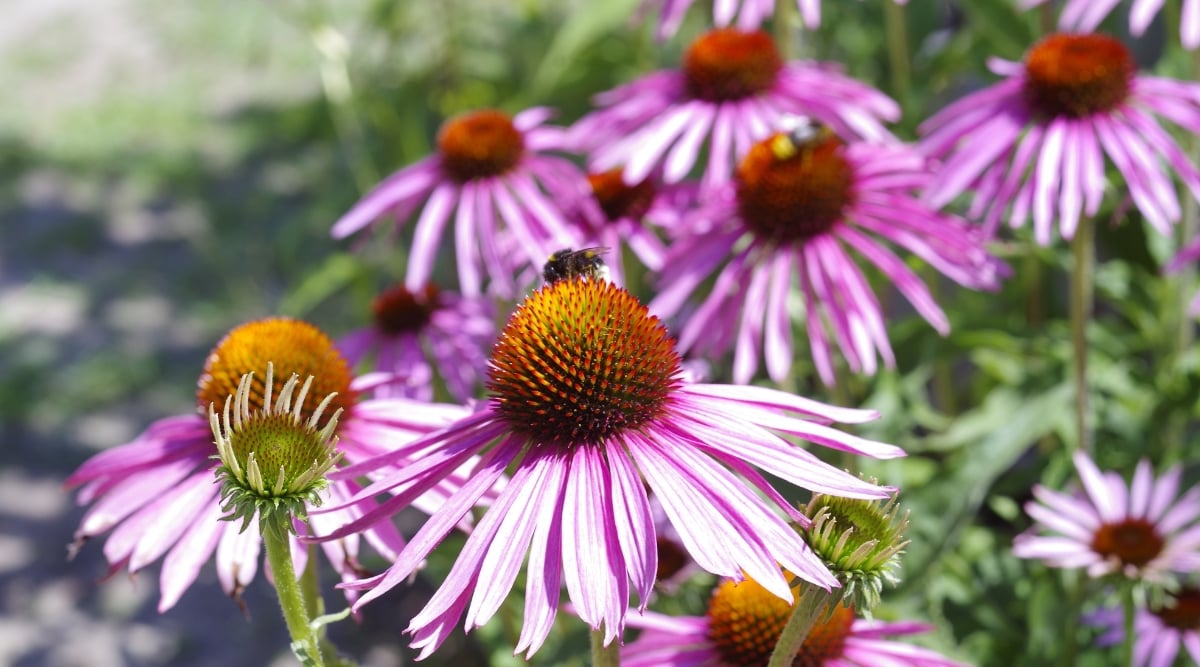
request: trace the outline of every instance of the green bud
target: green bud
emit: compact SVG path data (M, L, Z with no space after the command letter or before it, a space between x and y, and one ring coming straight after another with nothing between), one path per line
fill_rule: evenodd
M285 384L272 405L273 365L268 362L262 410L252 411L251 383L253 372L242 376L235 395L227 397L220 419L213 404L209 406L210 423L221 464L215 473L222 485L221 501L226 520L243 520L243 531L257 512L263 526L284 524L291 528L290 517L306 518L306 504L321 505L321 492L327 487L326 474L336 465L342 454L336 450L337 438L334 434L341 409L334 412L323 427L317 428L322 415L337 393L327 395L305 423L299 414L314 377L308 377L297 393L298 376L294 373Z
M908 512L901 516L894 496L885 502L817 494L802 509L812 521L812 527L805 532L809 545L842 584L841 596L844 603L851 604L869 619L872 608L878 603L884 584L895 586L898 582L899 556L910 541L902 539L908 524Z

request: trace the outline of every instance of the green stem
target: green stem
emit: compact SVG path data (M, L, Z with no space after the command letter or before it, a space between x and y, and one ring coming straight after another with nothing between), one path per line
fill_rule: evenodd
M315 604L305 600L294 574L294 568L289 546L289 532L285 522L291 519L281 513L275 520L261 520L260 525L268 561L274 576L274 581L282 612L292 640L294 649L300 658L311 660L304 663L320 667L324 666L316 635L309 624L310 618L308 611ZM302 650L304 657L299 655Z
M314 545L309 545L307 549L308 556L306 562L306 566L299 580L300 593L305 604L305 611L310 619L319 617L325 613L324 602L319 591L319 574L317 570Z
M1083 570L1075 570L1068 573L1066 582L1068 606L1067 616L1064 620L1063 636L1066 642L1065 651L1062 663L1064 667L1074 667L1077 660L1079 619L1082 611L1085 594L1085 588L1087 581Z
M1045 304L1043 300L1043 284L1044 278L1041 259L1038 255L1035 248L1031 248L1025 255L1024 264L1021 273L1025 276L1026 312L1026 322L1032 332L1040 331L1044 325L1045 319Z
M1122 598L1124 632L1121 664L1130 667L1134 667L1134 648L1136 641L1134 630L1135 611L1134 586L1128 583L1123 587Z
M299 581L300 591L305 604L306 613L310 619L315 619L326 614L324 601L320 591L317 552L317 546L309 545L307 549L308 555L305 568ZM335 646L327 639L325 627L321 627L316 631L321 653L326 663L330 665L344 664Z
M1087 367L1087 347L1086 330L1093 310L1093 277L1095 261L1094 232L1094 221L1085 215L1081 220L1072 242L1074 260L1071 272L1070 315L1073 355L1073 373L1076 396L1075 405L1075 420L1077 437L1075 448L1091 454L1093 433L1091 429Z
M934 403L943 414L954 415L958 413L957 398L957 393L954 387L953 369L950 359L939 356L932 361L931 377L931 387ZM940 275L933 267L924 266L920 272L929 289L930 295L935 302L941 303L941 292Z
M793 608L793 612L787 624L782 631L768 663L768 667L790 667L808 635L832 599L832 594L816 586L804 585L799 599Z
M1164 31L1167 36L1167 40L1173 41L1181 38L1180 31L1181 7L1179 0L1167 0L1166 5L1162 14Z
M1039 9L1039 28L1042 35L1049 35L1056 32L1056 11L1053 3L1046 2L1042 4Z
M795 37L796 33L795 24L798 20L797 7L794 0L778 0L775 7L774 28L776 47L785 61L800 57L799 46Z
M591 630L590 636L592 663L592 667L619 667L620 663L620 641L611 641L608 646L604 646L604 632L603 628Z
M1185 267L1174 276L1174 290L1175 294L1168 317L1173 318L1177 326L1171 337L1173 363L1169 366L1179 375L1183 375L1182 357L1190 351L1195 340L1195 327L1192 317L1187 313L1197 275L1194 263ZM1170 465L1181 460L1189 421L1186 411L1174 411L1167 424L1164 443L1163 464ZM1200 230L1200 208L1186 186L1181 186L1182 203L1182 220L1176 231L1177 248L1194 239ZM1194 164L1200 161L1200 135L1189 134L1186 140L1189 160ZM1191 52L1189 59L1189 80L1200 80L1200 49Z
M885 32L889 62L892 92L903 109L907 108L911 86L911 67L905 6L889 0L884 2L885 22Z
M328 105L339 144L352 170L356 185L360 193L365 193L379 181L379 175L366 149L367 144L366 133L355 108L355 95L348 66L349 42L330 25L323 23L312 28L312 40L318 52L322 57L320 69L322 89Z

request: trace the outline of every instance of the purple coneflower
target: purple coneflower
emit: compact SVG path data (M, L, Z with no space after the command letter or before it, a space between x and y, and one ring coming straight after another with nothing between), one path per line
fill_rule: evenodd
M720 27L728 26L736 20L736 28L743 30L752 30L758 28L775 13L776 0L714 0L713 7L713 22ZM656 31L656 35L659 40L665 40L675 34L693 0L643 0L643 11L655 8L660 8L660 17ZM811 29L819 27L821 19L821 11L820 0L795 0L804 26ZM905 0L896 0L897 4L905 4Z
M474 111L451 119L442 126L437 139L437 153L392 174L335 223L331 234L336 238L348 237L386 214L403 223L420 207L408 260L406 286L413 291L422 289L430 280L446 223L454 216L455 262L461 291L468 296L480 295L483 282L482 267L486 267L494 288L502 297L515 294L514 275L531 265L538 268L550 253L561 247L579 245L576 233L562 212L589 193L584 173L566 159L551 153L565 148L565 135L561 128L544 125L552 113L546 108L531 108L512 117L495 110Z
M443 426L463 409L422 404L419 412L411 404L380 399L359 400L359 393L371 387L355 378L327 335L306 322L279 318L249 322L231 330L211 352L199 381L195 413L159 419L132 442L94 455L66 480L67 487L80 486L79 504L92 503L76 533L75 550L88 540L112 529L103 549L113 574L126 567L132 575L165 555L161 572L159 612L169 610L195 580L201 567L216 553L217 574L224 591L236 599L256 574L261 541L257 530L241 531L241 522L223 521L214 472L219 465L208 415L210 404L221 410L244 374L255 371L250 400L256 411L262 407L268 361L275 365L273 391L277 396L291 373L315 377L300 414L306 420L324 397L336 393L325 414L343 411L335 432L339 448L348 462L363 460ZM323 545L335 569L348 581L365 576L357 560L359 535L347 535L345 539ZM405 544L392 524L380 521L362 535L381 554L391 559ZM314 529L327 533L358 517L363 509L348 506L344 511L311 516ZM329 485L329 497L335 504L346 500L361 491L353 481L346 480ZM430 510L452 489L448 484L422 499L420 506ZM295 565L303 569L302 556Z
M496 337L491 299L461 296L429 284L416 292L402 285L395 286L376 297L372 305L373 326L354 331L338 340L337 346L352 368L369 356L373 370L397 375L398 381L379 385L373 392L378 398L401 397L424 401L433 400L435 370L455 400L463 402L476 398L486 364L487 352Z
M883 126L880 120L895 121L900 113L898 105L882 93L839 72L834 66L807 62L783 62L772 38L765 32L716 29L698 38L687 50L682 69L660 71L595 97L600 109L584 117L570 129L579 148L590 153L592 168L603 170L624 166L626 183L640 182L660 167L665 183L679 182L688 175L707 142L709 159L703 176L706 186L729 180L735 160L746 154L754 142L770 134L785 116L809 115L845 136L872 141L892 140L892 136Z
M792 612L790 604L766 590L753 579L738 582L730 580L720 584L711 597L706 615L702 617L672 617L653 612L630 617L629 625L642 628L641 635L621 649L621 664L625 667L738 667L744 665L766 665L777 641ZM854 667L884 665L903 665L909 667L962 667L959 663L928 649L889 640L889 636L919 634L933 629L928 625L912 622L888 622L856 618L852 607L839 605L828 617L819 619L810 631L792 663L795 667Z
M970 217L982 216L988 234L994 233L1006 209L1011 227L1022 227L1032 212L1035 239L1042 245L1050 244L1055 223L1064 239L1072 238L1082 215L1094 216L1099 209L1106 185L1105 156L1116 166L1134 203L1148 222L1165 234L1181 211L1169 172L1174 171L1193 193L1200 198L1200 173L1159 123L1157 115L1191 132L1200 132L1200 84L1138 74L1129 50L1115 38L1096 34L1053 34L1033 46L1022 64L994 59L989 63L993 72L1009 78L991 87L965 96L922 124L924 152L945 161L938 180L926 193L931 204L941 207L966 191L974 193Z
M1106 16L1120 4L1121 0L1065 0L1059 18L1059 27L1063 30L1089 32L1097 29ZM1179 18L1182 45L1187 49L1194 49L1200 46L1200 0L1183 0L1181 14ZM1164 4L1164 0L1132 0L1130 9L1128 25L1131 35L1142 36ZM1043 4L1047 0L1020 0L1021 8L1026 9Z
M967 287L993 289L1003 266L985 252L982 236L961 219L934 211L912 194L931 179L923 157L904 145L845 144L825 128L817 128L809 139L800 143L791 134L777 134L755 145L739 166L734 184L724 186L681 222L660 278L661 291L649 307L663 317L677 314L709 274L717 273L711 292L681 327L680 349L718 355L734 347L733 380L741 384L751 380L762 355L770 378L780 382L790 371L793 356L792 325L789 302L793 280L799 280L813 358L822 381L832 385L835 376L827 325L852 372L874 373L878 354L889 367L894 364L881 306L848 248L881 271L928 322L944 335L949 329L948 320L920 278L886 246L890 243L918 256L948 277Z
M663 243L654 230L671 228L676 224L681 212L695 199L697 189L694 184L684 183L664 186L652 176L632 184L624 182L620 167L606 171L587 174L593 196L585 205L597 211L579 210L571 215L577 224L585 246L599 247L612 254L605 256L614 283L624 285L624 270L623 247L628 246L642 266L652 271L660 270L666 251Z
M876 418L875 412L837 408L771 389L691 383L682 374L680 358L664 326L627 291L607 281L575 278L554 281L533 292L512 314L494 348L486 382L491 395L479 412L412 444L431 454L395 472L385 472L361 497L384 491L396 494L358 522L359 526L402 507L411 497L480 453L483 457L473 476L422 528L387 572L353 585L368 590L356 605L361 605L403 582L507 470L512 478L474 528L444 583L407 629L423 656L435 651L465 612L467 629L480 626L494 614L510 590L528 553L524 622L516 651L536 652L546 638L558 608L563 583L578 615L608 642L621 635L632 589L644 607L655 582L658 549L647 491L654 493L692 558L705 570L727 577L751 576L780 598L791 595L779 564L816 585L829 589L837 582L787 520L809 523L765 478L760 470L802 487L835 495L882 498L890 492L824 463L777 432L841 450L878 457L901 456L900 448L859 438L828 427L829 421L858 422ZM396 453L346 468L336 475L372 474L381 466L393 466Z
M1181 646L1185 648L1193 664L1200 664L1200 588L1186 587L1171 594L1169 602L1162 606L1152 609L1141 608L1134 613L1134 642L1132 667L1169 667L1175 664ZM1119 609L1107 609L1090 617L1089 622L1107 629L1097 640L1097 644L1106 647L1121 644L1124 640L1123 612Z
M1193 488L1178 498L1182 469L1177 465L1156 480L1148 461L1140 461L1129 486L1113 472L1102 473L1086 454L1076 451L1074 461L1083 486L1083 493L1066 494L1038 485L1033 490L1036 501L1027 503L1024 509L1037 522L1030 530L1014 539L1013 551L1017 557L1040 559L1051 567L1086 568L1089 576L1098 577L1113 573L1135 579L1158 580L1168 573L1196 572L1200 567L1200 488Z

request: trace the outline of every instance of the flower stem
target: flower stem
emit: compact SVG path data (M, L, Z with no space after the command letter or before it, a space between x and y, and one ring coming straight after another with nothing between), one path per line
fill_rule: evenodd
M778 0L775 7L774 36L777 48L785 60L800 58L799 48L796 38L795 24L798 20L796 4L793 0Z
M1077 661L1078 653L1078 642L1079 618L1083 611L1083 604L1086 597L1086 581L1084 571L1079 569L1067 572L1067 579L1065 583L1068 603L1068 611L1064 623L1063 633L1066 643L1062 664L1065 667L1074 667Z
M1076 396L1075 405L1076 439L1074 448L1090 453L1092 449L1092 440L1087 369L1087 347L1086 330L1093 310L1093 277L1095 261L1094 232L1094 221L1085 215L1081 220L1072 242L1074 261L1071 273L1070 306L1070 315L1073 355L1073 373Z
M1122 593L1122 602L1124 629L1124 634L1122 648L1122 660L1120 664L1134 667L1134 648L1136 640L1134 633L1135 607L1135 592L1133 584L1126 584Z
M620 663L620 643L617 641L610 642L608 646L604 646L604 632L603 628L598 628L591 631L590 638L592 661L592 667L619 667Z
M276 514L270 519L261 520L260 525L268 561L274 576L274 582L284 618L292 640L293 649L303 664L323 667L324 663L315 633L309 625L310 617L308 611L314 604L305 600L294 574L294 568L290 550L289 532L285 523L291 519L285 514Z
M885 31L891 78L891 91L902 108L907 108L911 86L911 70L905 6L889 1L884 3L885 23Z
M299 583L301 596L305 604L305 609L309 619L317 619L325 614L325 604L320 592L318 565L315 545L309 545L307 549L308 555L305 568L300 578ZM319 643L321 654L327 665L343 665L348 663L341 659L334 645L327 639L325 627L321 627L316 632L316 636Z
M818 587L805 585L801 587L800 598L795 605L790 619L782 631L768 663L768 667L790 667L811 630L832 599L832 594Z
M1172 347L1170 351L1176 361L1169 366L1182 375L1184 366L1179 362L1191 348L1195 339L1195 326L1188 312L1197 273L1194 262L1178 271L1174 283L1175 299L1171 300L1168 316L1176 321L1176 329L1170 337ZM1181 460L1189 421L1186 411L1176 411L1170 416L1165 434L1163 464L1170 465ZM1185 186L1181 186L1182 212L1181 222L1177 229L1178 248L1195 238L1200 229L1200 207ZM1187 155L1192 164L1200 162L1200 136L1190 133L1187 139ZM1200 49L1191 52L1189 60L1189 79L1200 80Z

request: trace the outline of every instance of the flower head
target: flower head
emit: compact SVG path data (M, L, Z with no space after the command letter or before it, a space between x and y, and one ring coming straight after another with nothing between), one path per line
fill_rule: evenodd
M249 322L232 329L209 354L200 378L193 412L156 421L132 442L94 455L67 479L66 486L80 486L79 503L91 505L76 533L75 550L90 538L112 530L103 548L113 572L126 568L133 574L162 557L160 612L171 608L195 580L201 567L214 556L221 585L235 600L255 576L261 541L258 531L241 531L237 524L222 521L221 485L216 484L217 455L222 448L234 454L224 461L230 475L239 477L229 464L234 459L248 483L249 451L253 449L264 481L294 489L305 476L303 469L284 465L284 477L276 477L279 467L259 445L277 441L269 435L294 437L311 449L300 458L326 464L327 447L336 439L336 452L353 463L395 448L443 425L463 410L420 403L420 411L400 399L362 399L360 394L373 386L354 377L331 340L320 329L298 320L274 318ZM362 537L384 556L395 556L405 543L393 526L381 522L363 533L323 545L327 557L345 580L364 575L357 557ZM358 505L345 511L309 517L314 531L329 532L363 514ZM343 503L361 488L354 481L344 480L328 485L330 500ZM220 427L216 446L208 411L225 405L232 395L235 407ZM449 482L419 501L419 507L431 508L453 487ZM293 375L306 377L307 391L296 392ZM321 415L341 416L317 429ZM297 558L296 568L304 568L303 558Z
M1060 13L1058 25L1061 30L1089 32L1097 29L1105 18L1109 14L1120 4L1121 0L1065 0ZM1179 21L1183 46L1190 50L1200 47L1200 0L1183 0ZM1135 36L1142 36L1164 4L1164 0L1132 0L1129 13L1128 26L1130 33ZM1047 0L1020 0L1019 4L1024 9L1043 4Z
M693 200L697 189L691 184L663 185L653 175L634 183L625 182L621 167L604 171L589 173L588 179L593 199L584 203L571 214L579 229L585 245L606 249L612 280L620 285L624 284L624 272L623 249L627 246L643 266L652 271L657 271L662 265L666 249L654 229L669 229L679 219L679 212Z
M300 412L313 380L311 375L297 391L298 377L293 373L272 404L273 363L268 362L262 408L253 411L250 395L253 371L244 375L234 396L227 396L221 418L215 405L209 406L209 421L221 463L215 474L222 484L221 495L225 519L242 520L243 531L255 516L260 516L266 523L273 514L306 519L305 504L320 505L327 482L325 476L336 464L341 455L336 449L336 430L340 409L330 416L323 427L317 428L326 408L336 395L331 393L319 404L306 421L301 419Z
M380 398L399 397L428 401L433 399L435 373L455 400L465 402L477 396L486 363L486 352L496 337L491 299L462 296L427 284L423 289L411 290L403 285L396 285L377 296L372 305L373 325L352 332L338 340L337 347L352 367L369 358L374 371L396 374L398 381L382 384L373 391Z
M777 133L754 145L738 167L737 178L682 219L660 278L660 292L649 308L662 316L676 316L709 275L717 274L712 289L679 330L681 349L719 355L734 346L733 381L746 384L754 375L762 353L769 376L778 382L788 375L793 355L790 297L793 280L799 280L812 353L821 380L832 385L835 375L825 321L833 329L834 339L853 372L874 373L878 354L894 365L881 308L848 248L884 273L926 320L944 335L950 323L920 278L881 241L915 254L954 281L971 288L995 289L1004 267L985 252L982 236L960 219L932 210L912 194L931 179L923 158L904 145L847 144L827 129L800 124L804 134Z
M729 181L734 161L747 153L754 142L768 136L786 115L810 115L844 136L879 142L893 138L880 121L895 121L900 114L896 103L881 93L823 64L784 61L767 32L718 29L701 36L689 47L681 69L657 72L596 97L599 109L580 120L571 130L579 147L589 152L592 168L602 170L623 166L626 183L638 183L660 169L666 183L681 182L694 167L704 145L708 143L708 163L703 173L706 185Z
M611 640L620 635L632 591L645 606L655 582L658 549L647 491L654 493L692 558L704 569L726 577L751 576L780 598L791 594L778 565L827 590L837 582L786 520L808 523L770 484L760 470L818 492L868 498L884 497L890 492L831 467L776 433L783 433L845 451L880 457L902 456L899 448L857 438L824 425L833 420L857 422L876 417L872 412L836 408L766 388L694 384L682 373L680 358L663 325L626 291L605 280L564 278L537 289L513 313L496 343L488 372L489 401L475 414L413 444L429 451L418 463L378 475L362 498L386 490L396 495L380 507L399 510L412 494L445 476L478 452L482 461L470 480L424 526L385 574L352 585L371 590L360 599L360 605L404 581L506 470L513 475L472 532L444 583L407 628L424 656L436 649L465 612L468 629L486 623L507 595L528 553L525 622L516 651L534 652L544 641L557 611L562 584L581 619ZM344 469L333 476L368 474L392 463L390 455Z
M485 267L494 289L503 296L515 294L514 276L525 267L536 266L556 247L578 245L577 234L562 212L587 195L588 188L583 173L566 159L551 154L566 147L561 130L544 124L551 114L546 108L533 108L511 117L497 110L480 110L449 119L438 134L437 153L391 175L334 224L331 235L340 239L355 233L387 213L402 223L420 208L408 260L406 286L415 293L429 283L446 223L454 216L456 264L461 291L469 297L481 294Z
M622 648L621 664L627 667L734 667L766 664L792 612L791 603L769 592L751 578L742 581L726 580L713 591L705 617L672 617L652 612L630 618L630 625L644 629L637 639ZM818 619L801 646L792 664L798 667L857 667L861 665L908 665L912 667L961 667L958 663L927 649L886 640L886 636L914 634L929 631L929 626L911 622L885 622L856 619L853 607L840 605ZM793 596L802 591L797 586Z
M1200 173L1158 121L1158 116L1193 132L1200 131L1200 84L1140 75L1129 52L1118 40L1099 34L1054 34L1031 47L1023 64L993 60L990 69L1007 79L989 88L965 96L922 124L924 152L944 161L939 177L926 193L929 202L940 207L966 191L974 193L970 216L982 216L987 233L992 234L1007 211L1009 225L1022 228L1032 213L1035 240L1042 245L1050 244L1055 223L1064 238L1072 238L1082 215L1093 216L1099 211L1106 185L1105 155L1118 170L1135 205L1150 224L1164 234L1181 213L1170 175L1173 171L1200 198Z
M1138 609L1135 614L1133 630L1135 635L1132 667L1161 667L1175 664L1181 647L1185 649L1193 664L1200 664L1200 588L1186 587L1170 595L1170 599L1160 606ZM1124 641L1123 615L1121 609L1105 609L1087 619L1093 624L1106 629L1097 640L1097 644L1105 647L1119 644Z
M841 598L869 617L873 608L878 605L884 584L895 585L900 582L896 572L899 566L899 556L909 542L902 537L908 524L907 513L899 518L895 496L885 503L871 500L848 498L818 494L803 509L813 523L806 536L812 549L827 565L842 585Z
M1037 523L1014 540L1013 551L1017 557L1040 559L1052 567L1083 568L1093 577L1115 574L1132 579L1156 581L1171 573L1196 572L1200 567L1200 488L1193 488L1180 498L1178 494L1182 470L1177 465L1156 480L1148 461L1139 462L1131 483L1127 485L1114 473L1102 473L1085 453L1076 452L1074 462L1083 486L1083 493L1066 494L1038 485L1033 490L1036 501L1026 503L1026 511Z

